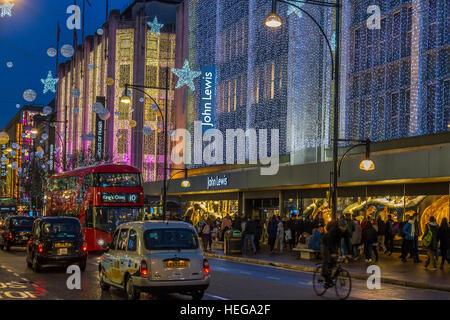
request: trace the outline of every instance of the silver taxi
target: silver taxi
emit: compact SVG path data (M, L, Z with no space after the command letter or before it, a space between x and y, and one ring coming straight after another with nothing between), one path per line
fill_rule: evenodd
M139 300L141 292L157 293L161 292L168 293L173 292L190 295L196 300L201 299L210 282L210 270L208 261L205 259L199 243L197 232L193 226L184 222L142 221L122 224L114 233L112 243L106 246L106 251L100 259L99 268L99 280L101 289L106 291L112 286L124 289L129 300Z

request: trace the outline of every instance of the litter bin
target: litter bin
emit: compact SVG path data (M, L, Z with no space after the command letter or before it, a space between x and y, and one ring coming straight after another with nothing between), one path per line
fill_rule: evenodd
M224 251L225 255L243 254L242 253L242 235L240 231L238 230L229 230L225 232L224 241Z

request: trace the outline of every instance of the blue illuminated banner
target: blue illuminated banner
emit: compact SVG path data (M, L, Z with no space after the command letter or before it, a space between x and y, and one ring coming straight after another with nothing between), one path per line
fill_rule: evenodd
M209 129L213 129L215 124L216 94L216 70L215 66L202 66L201 83L201 109L200 118L202 126L202 134Z

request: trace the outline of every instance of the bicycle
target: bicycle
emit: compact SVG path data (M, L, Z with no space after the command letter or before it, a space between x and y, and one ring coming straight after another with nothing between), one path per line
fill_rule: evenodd
M339 256L337 260L337 265L332 271L331 278L332 286L326 286L325 283L326 283L325 279L322 275L322 264L318 264L318 266L314 272L313 279L313 288L315 292L318 296L324 295L326 291L330 288L334 287L337 296L342 300L347 299L351 292L352 284L350 275L348 271L342 268L343 260L344 262L345 257Z

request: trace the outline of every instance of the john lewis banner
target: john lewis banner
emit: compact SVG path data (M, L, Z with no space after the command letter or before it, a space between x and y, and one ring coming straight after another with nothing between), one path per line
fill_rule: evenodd
M201 87L201 111L200 118L202 126L202 133L209 129L213 129L215 125L216 94L216 70L215 66L202 66Z

